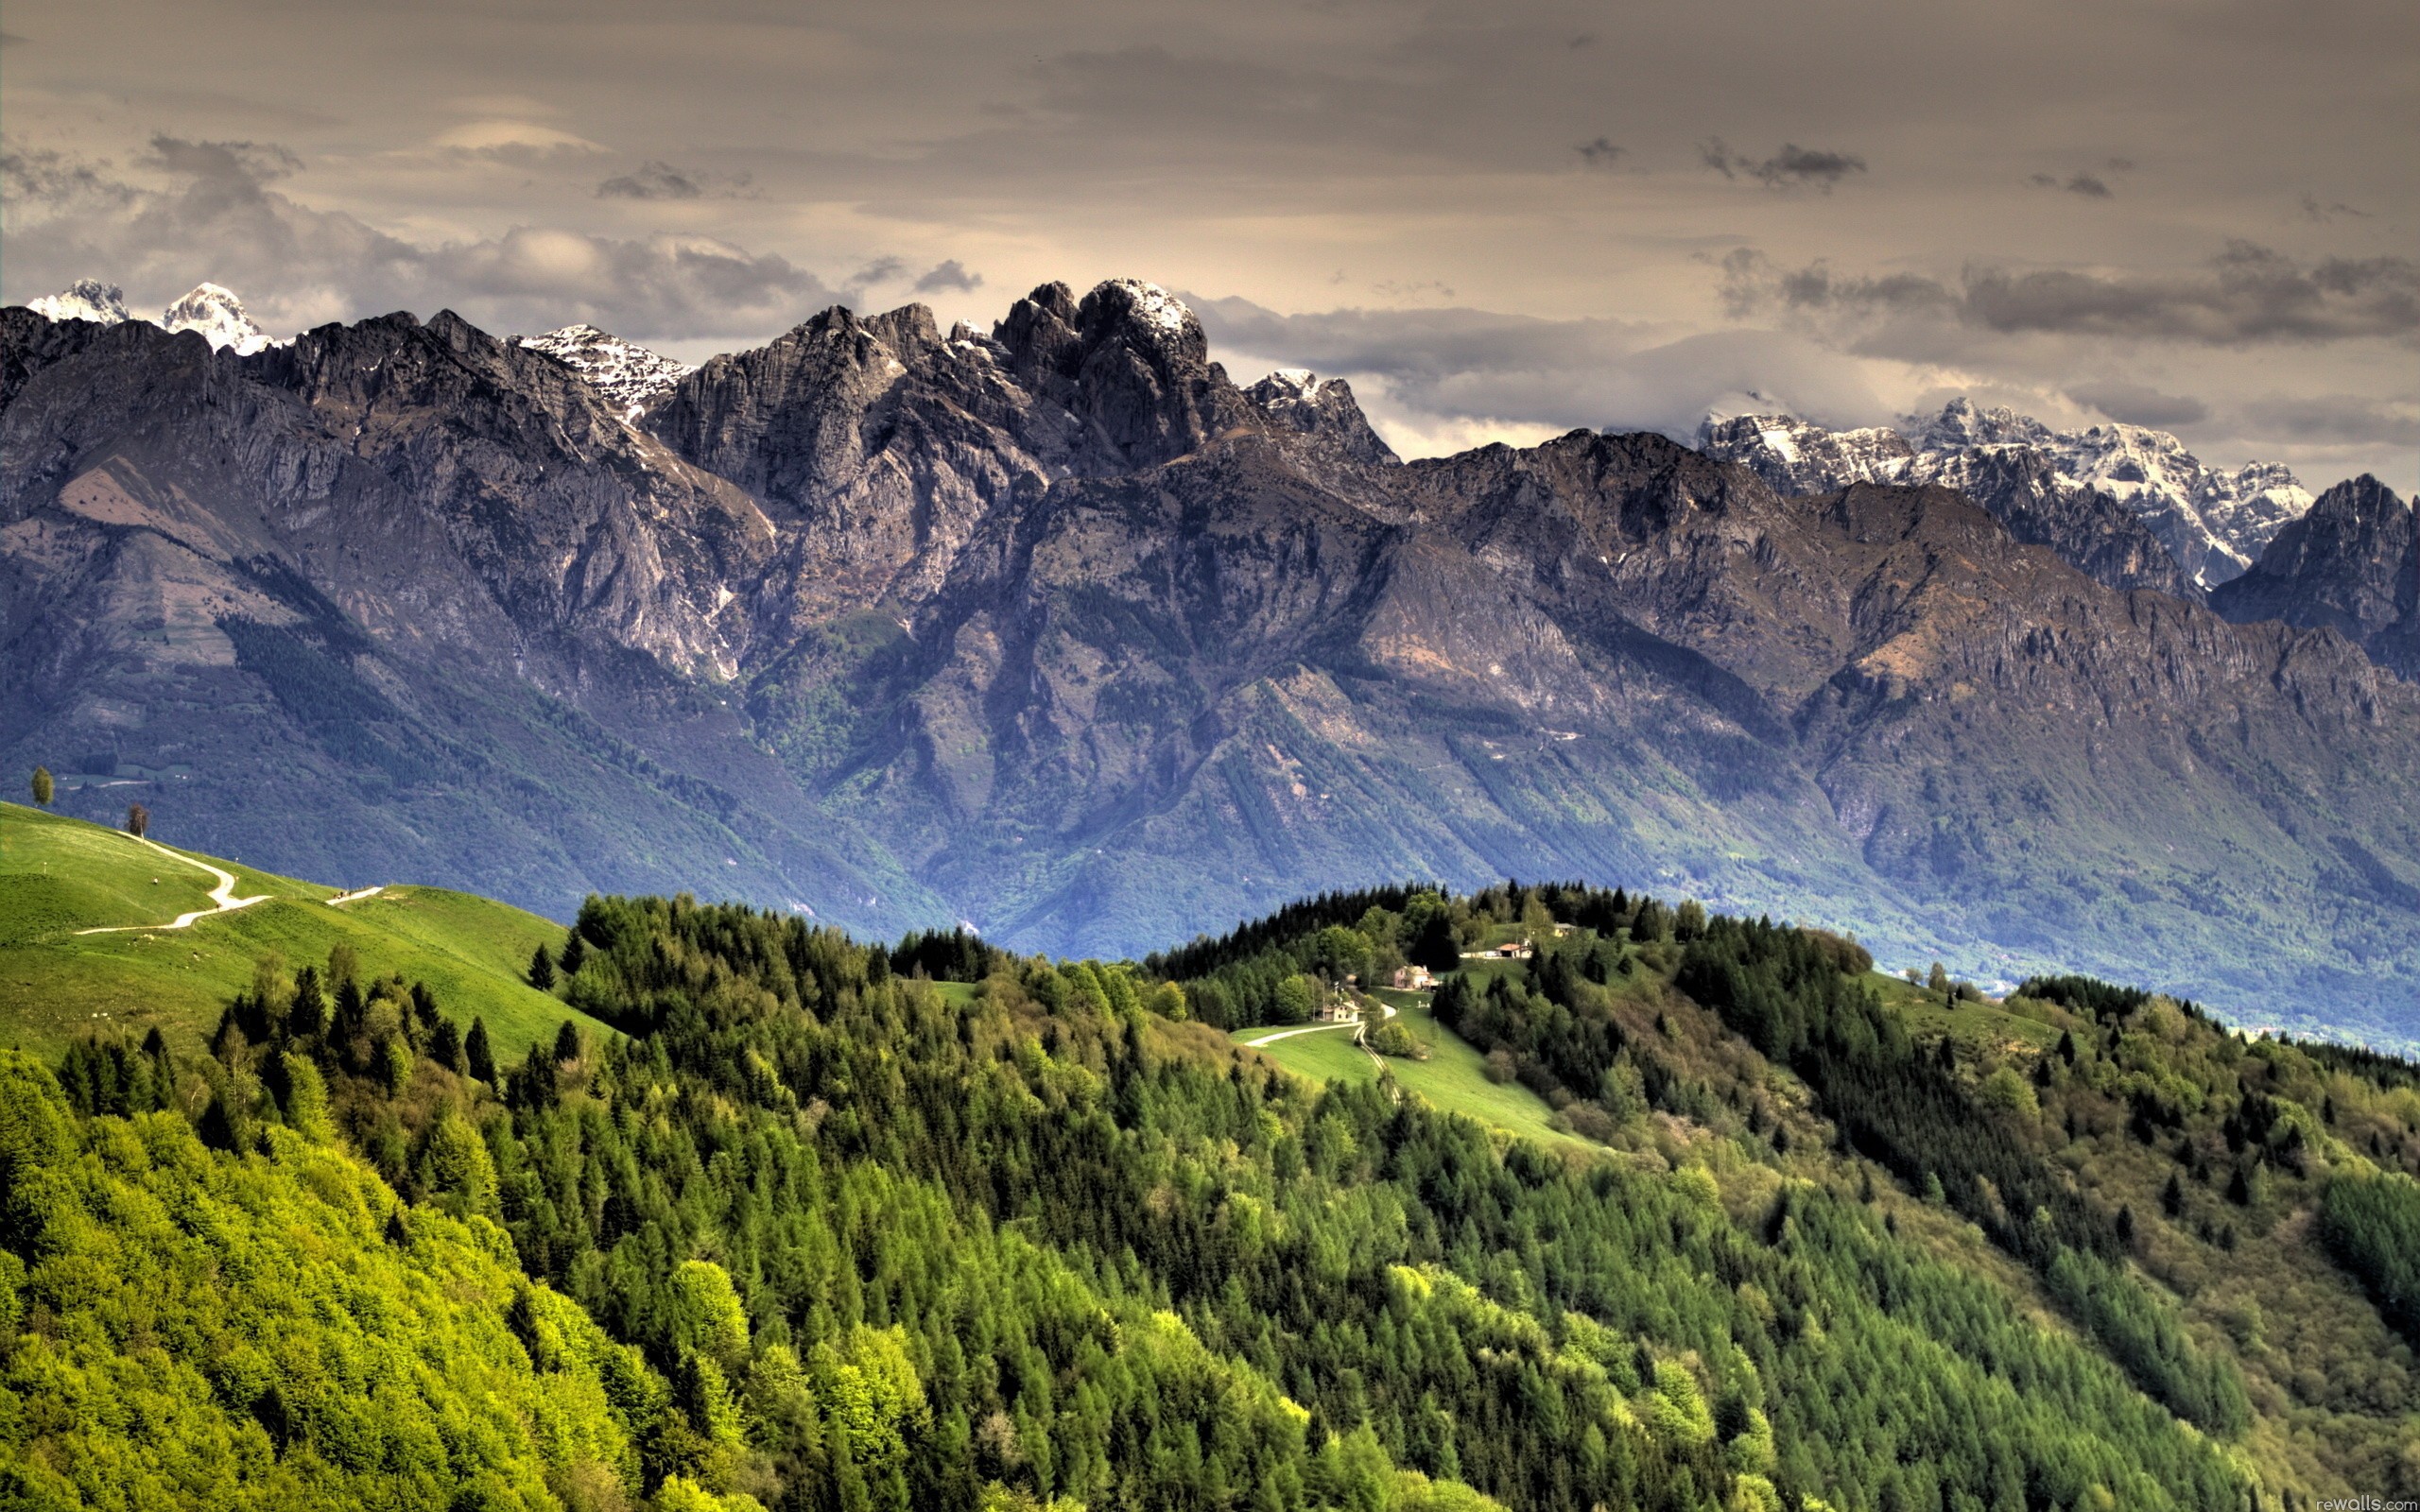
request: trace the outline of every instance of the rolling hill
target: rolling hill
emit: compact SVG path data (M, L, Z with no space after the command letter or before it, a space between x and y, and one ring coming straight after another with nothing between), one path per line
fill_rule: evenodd
M499 1051L517 1055L552 1035L573 1011L524 980L534 948L561 943L561 926L505 903L442 888L393 884L335 904L343 890L147 844L122 832L12 803L0 804L0 991L8 1043L53 1058L76 1037L108 1029L140 1039L156 1025L182 1047L195 1048L210 1034L231 997L252 984L256 961L272 951L295 967L324 961L337 945L351 948L368 977L395 973L429 984L444 1011L466 1027L475 1016L485 1022ZM190 912L213 907L208 866L233 876L233 897L262 900L226 913L207 914L182 929L157 927Z

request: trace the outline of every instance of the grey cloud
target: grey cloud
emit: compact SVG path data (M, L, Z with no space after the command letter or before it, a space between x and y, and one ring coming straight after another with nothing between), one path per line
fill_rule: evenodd
M658 160L648 160L634 172L607 179L597 185L596 193L598 198L648 200L693 200L706 198L730 198L753 197L750 175L726 176L678 167Z
M244 141L192 141L159 133L151 138L144 165L203 182L242 182L263 184L290 176L302 166L300 158L282 146Z
M907 266L900 257L885 255L871 260L846 280L847 286L856 287L871 286L891 282L904 274Z
M980 274L969 272L958 259L949 259L934 266L916 280L912 287L918 292L927 293L944 291L970 292L981 286L983 281Z
M1341 310L1284 316L1239 298L1187 298L1222 360L1244 355L1380 386L1386 401L1417 418L1525 422L1553 428L1652 429L1686 438L1709 407L1784 406L1837 423L1864 423L1887 414L1850 361L1784 333L1737 331L1659 341L1638 324L1602 319L1547 319L1463 308L1433 310Z
M2073 401L2120 422L2169 430L2201 422L2210 416L2209 406L2194 397L2167 394L2150 387L2119 380L2069 387L2066 394Z
M2383 338L2408 342L2420 335L2420 264L2407 258L2328 259L2307 267L2270 249L2237 240L2197 274L2103 274L2057 269L2014 273L1996 268L1969 267L1956 287L1919 274L1843 278L1820 263L1786 271L1752 250L1737 250L1724 261L1720 297L1735 319L1775 308L1809 317L1934 317L1956 326L2005 335L2039 333L2162 340L2216 346Z
M627 240L545 226L521 226L492 237L430 245L389 235L351 215L301 206L268 185L294 164L281 148L161 138L151 163L173 176L170 188L150 191L100 178L115 197L107 210L10 230L7 279L17 299L92 275L127 285L136 304L161 304L205 278L235 288L265 325L278 332L403 307L424 315L448 306L492 330L541 329L583 319L636 339L755 335L781 328L835 298L821 280L777 256L761 255L706 237L660 235ZM56 174L92 166L50 164Z
M2279 397L2253 402L2244 407L2244 418L2253 429L2305 443L2408 446L2420 443L2420 402L2382 402L2363 396L2335 395Z
M2341 202L2322 203L2313 194L2306 193L2301 197L2300 205L2303 217L2311 222L2324 224L2344 217L2363 219L2373 218L2368 213Z
M1771 188L1808 184L1826 192L1850 173L1864 173L1868 167L1862 156L1834 150L1806 148L1786 142L1777 152L1759 162L1730 148L1719 136L1701 143L1699 149L1702 163L1729 179L1747 175Z
M1611 167L1616 160L1625 155L1626 149L1601 135L1587 143L1582 144L1575 149L1585 164L1594 167Z
M133 192L127 186L103 176L95 165L68 159L58 151L43 149L22 150L0 150L0 198L4 198L12 223L30 208L44 212L59 212L80 204L124 204Z
M2105 180L2096 176L2085 173L2077 173L2063 182L2054 175L2037 172L2030 176L2028 181L2038 187L2061 189L2088 198L2108 198L2113 197L2113 191Z

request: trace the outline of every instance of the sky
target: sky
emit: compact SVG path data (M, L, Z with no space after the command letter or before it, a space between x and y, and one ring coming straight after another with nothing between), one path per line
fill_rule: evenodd
M17 303L88 277L121 285L140 315L207 279L234 288L272 335L389 311L451 309L501 335L588 321L688 360L760 343L832 302L869 312L917 301L983 327L1036 284L1140 276L1184 293L1239 381L1282 365L1345 376L1397 450L1416 455L1587 427L1690 433L1707 411L1789 410L1833 425L1884 423L1962 394L2072 426L2118 420L2174 430L2208 462L2287 461L2314 488L2368 470L2408 493L2420 482L2420 9L2406 0L1923 0L1368 3L1364 0L890 0L880 6L730 1L11 0L0 21L0 298Z

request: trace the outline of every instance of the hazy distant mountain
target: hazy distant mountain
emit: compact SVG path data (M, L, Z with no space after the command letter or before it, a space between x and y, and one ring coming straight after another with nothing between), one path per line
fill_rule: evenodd
M274 344L247 312L235 293L207 281L170 303L156 323L167 332L195 331L202 335L215 349L230 349L246 356ZM103 326L139 319L128 309L121 287L93 280L79 280L62 293L32 301L27 308L52 320L83 320Z
M570 357L489 336L449 314L325 327L251 356L178 342L158 329L0 315L0 751L73 773L67 807L103 816L137 794L181 839L330 880L455 880L562 914L588 888L734 893L876 931L964 919L1015 946L1084 954L1158 944L1322 886L1396 877L1595 877L1855 927L1885 954L2012 976L2033 963L2100 968L2255 1011L2387 1032L2420 958L2420 697L2331 632L2230 624L2185 598L2103 587L2165 572L2128 511L1991 441L1966 475L1999 517L1945 489L1876 482L1804 499L1657 437L1573 434L1540 447L1398 462L1340 382L1290 370L1241 388L1214 362L1191 313L1151 284L1113 280L1083 297L1046 284L987 333L938 330L928 310L820 314L763 348L713 359L652 400L599 389Z
M1710 454L1748 465L1783 492L1818 493L1859 482L1935 482L1972 493L2027 540L2054 548L2111 586L2179 590L2156 565L2127 567L2137 547L2106 513L2081 496L2098 494L2141 524L2182 571L2185 582L2205 589L2241 574L2286 524L2310 507L2312 495L2280 464L2253 462L2232 472L2206 467L2169 433L2118 422L2063 433L2006 408L1981 408L1962 398L1932 418L1910 417L1899 430L1877 428L1833 432L1784 414L1707 420L1700 442ZM2048 512L2031 533L2018 522Z

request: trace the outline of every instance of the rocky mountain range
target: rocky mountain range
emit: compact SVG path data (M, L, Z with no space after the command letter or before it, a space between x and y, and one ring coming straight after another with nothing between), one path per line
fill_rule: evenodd
M102 816L138 797L179 842L329 880L458 882L562 916L590 888L732 894L874 932L962 919L1018 948L1107 954L1177 938L1318 888L1394 877L1586 876L1856 929L1884 957L2007 976L2052 963L2153 980L2232 1014L2407 1042L2420 925L2420 688L2382 672L2342 625L2234 624L2213 612L2141 514L2006 442L1978 441L1957 491L1911 465L1810 493L1719 437L1702 454L1657 436L1574 433L1541 446L1400 462L1341 383L1290 370L1241 387L1210 358L1199 321L1162 289L1127 280L1036 289L988 332L938 329L929 310L823 311L770 343L666 380L600 333L500 340L446 313L328 326L251 353L157 326L0 312L0 751L64 772L63 807ZM2393 523L2292 536L2303 558L2356 553Z
M1707 454L1746 464L1784 493L1821 493L1860 482L1936 483L1967 492L2009 523L2022 540L2053 546L2105 583L2181 592L2213 587L2243 573L2282 528L2311 506L2312 496L2282 464L2251 462L2231 472L2203 464L2170 433L2118 422L2063 433L2004 407L1979 407L1960 398L1932 417L1909 417L1902 427L1829 431L1789 414L1708 419L1698 439ZM2161 547L2175 568L2141 557L2145 537Z

